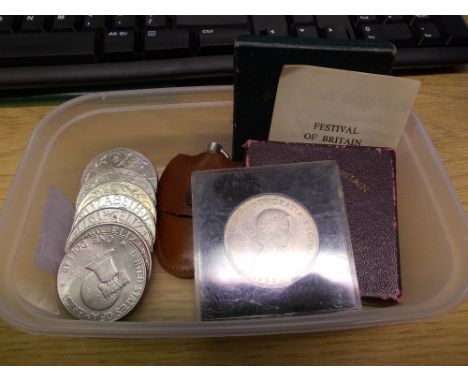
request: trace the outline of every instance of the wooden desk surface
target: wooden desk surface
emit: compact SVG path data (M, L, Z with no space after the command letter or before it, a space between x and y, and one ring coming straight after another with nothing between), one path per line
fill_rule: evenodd
M454 311L428 321L381 327L323 333L231 338L197 339L97 339L48 337L26 334L15 329L0 320L0 364L155 364L291 364L295 365L336 364L468 364L468 300ZM468 206L468 67L458 72L407 76L422 81L422 87L416 102L415 108L429 132L466 211ZM26 144L34 126L52 107L24 107L18 108L0 108L0 208L3 203Z

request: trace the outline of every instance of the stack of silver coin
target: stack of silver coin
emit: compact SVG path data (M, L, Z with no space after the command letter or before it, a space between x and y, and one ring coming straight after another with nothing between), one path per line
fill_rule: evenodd
M92 160L84 170L81 180L81 188L76 201L76 209L73 226L66 243L65 254L58 271L57 280L58 294L64 306L76 318L87 320L110 321L118 320L130 312L140 300L152 270L152 250L155 239L156 225L156 206L157 173L149 160L140 153L130 149L118 148L101 153Z

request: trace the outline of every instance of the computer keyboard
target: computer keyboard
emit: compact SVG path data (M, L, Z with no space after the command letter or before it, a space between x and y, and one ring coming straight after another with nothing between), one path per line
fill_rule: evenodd
M232 57L234 36L250 34L258 35L340 39L388 40L397 46L395 69L453 66L468 63L468 29L462 16L244 16L238 15L214 16L0 16L0 92L22 89L51 89L113 84L143 84L162 80L207 79L232 76Z

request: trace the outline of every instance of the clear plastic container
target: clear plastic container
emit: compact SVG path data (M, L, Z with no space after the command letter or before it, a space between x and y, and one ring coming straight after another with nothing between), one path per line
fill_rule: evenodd
M34 260L47 191L50 186L55 185L71 200L76 200L81 172L90 159L97 153L113 147L129 147L140 151L151 159L160 173L171 158L178 153L195 154L205 149L208 142L217 141L227 149L231 148L232 118L232 87L224 86L98 93L77 98L58 107L47 115L34 130L5 203L0 222L0 316L14 327L30 332L51 335L110 337L198 337L267 334L333 330L404 322L428 318L444 313L460 304L468 295L468 223L467 218L437 154L422 124L413 112L410 117L397 151L397 170L398 204L403 300L402 304L383 307L365 307L361 310L303 316L254 319L216 322L201 322L197 320L193 280L177 279L161 269L156 260L151 281L137 309L120 322L91 322L72 319L64 310L57 296L55 277L37 267Z

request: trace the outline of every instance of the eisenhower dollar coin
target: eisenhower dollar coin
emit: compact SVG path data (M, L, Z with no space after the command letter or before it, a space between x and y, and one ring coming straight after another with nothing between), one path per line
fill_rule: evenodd
M88 164L83 173L81 180L82 185L86 182L89 176L92 175L93 171L97 169L101 169L124 168L135 172L141 175L148 180L156 191L158 181L157 174L149 159L139 152L125 148L115 148L99 154Z
M148 195L138 186L128 182L111 182L107 183L101 184L88 192L77 206L76 214L79 214L81 209L86 206L95 199L108 195L125 195L133 198L142 204L145 208L149 210L154 218L156 217L156 211L154 203Z
M92 212L75 223L67 240L66 249L69 248L78 235L85 230L94 226L107 223L116 223L124 225L138 233L142 237L149 248L153 246L154 242L154 237L140 218L127 210L116 208L104 208Z
M248 282L266 288L283 288L291 285L308 273L313 266L318 252L319 244L319 239L317 227L313 218L306 208L297 201L287 196L279 194L260 194L244 201L233 210L225 226L224 235L224 241L225 253L232 268Z
M116 235L124 238L132 243L139 251L144 261L146 268L148 278L152 271L152 260L150 248L146 244L142 237L134 230L120 223L104 223L93 226L79 233L79 234L69 248L75 247L76 243L80 242L83 238L98 237L104 238L109 235Z
M82 175L80 191L77 198L73 224L65 245L65 255L58 270L57 285L59 296L66 309L76 318L86 320L111 321L118 320L130 312L140 300L152 271L152 252L156 234L156 199L157 175L149 160L141 154L133 150L118 148L99 154L88 165Z
M130 170L120 168L116 168L111 171L97 172L92 176L88 177L87 181L83 185L77 197L76 203L80 204L84 197L93 189L102 184L113 182L123 182L135 184L143 190L151 199L156 204L156 199L155 192L151 184L137 173Z
M104 321L112 321L120 319L130 312L138 303L143 293L147 280L145 263L137 247L127 238L112 233L104 236L98 235L80 240L67 252L60 265L57 277L58 294L64 306L74 317L85 320Z
M155 219L151 212L143 206L140 202L133 198L125 195L112 194L110 195L106 195L93 200L81 209L75 217L75 224L87 215L97 210L109 208L115 208L124 209L139 217L144 222L154 239L156 232Z

